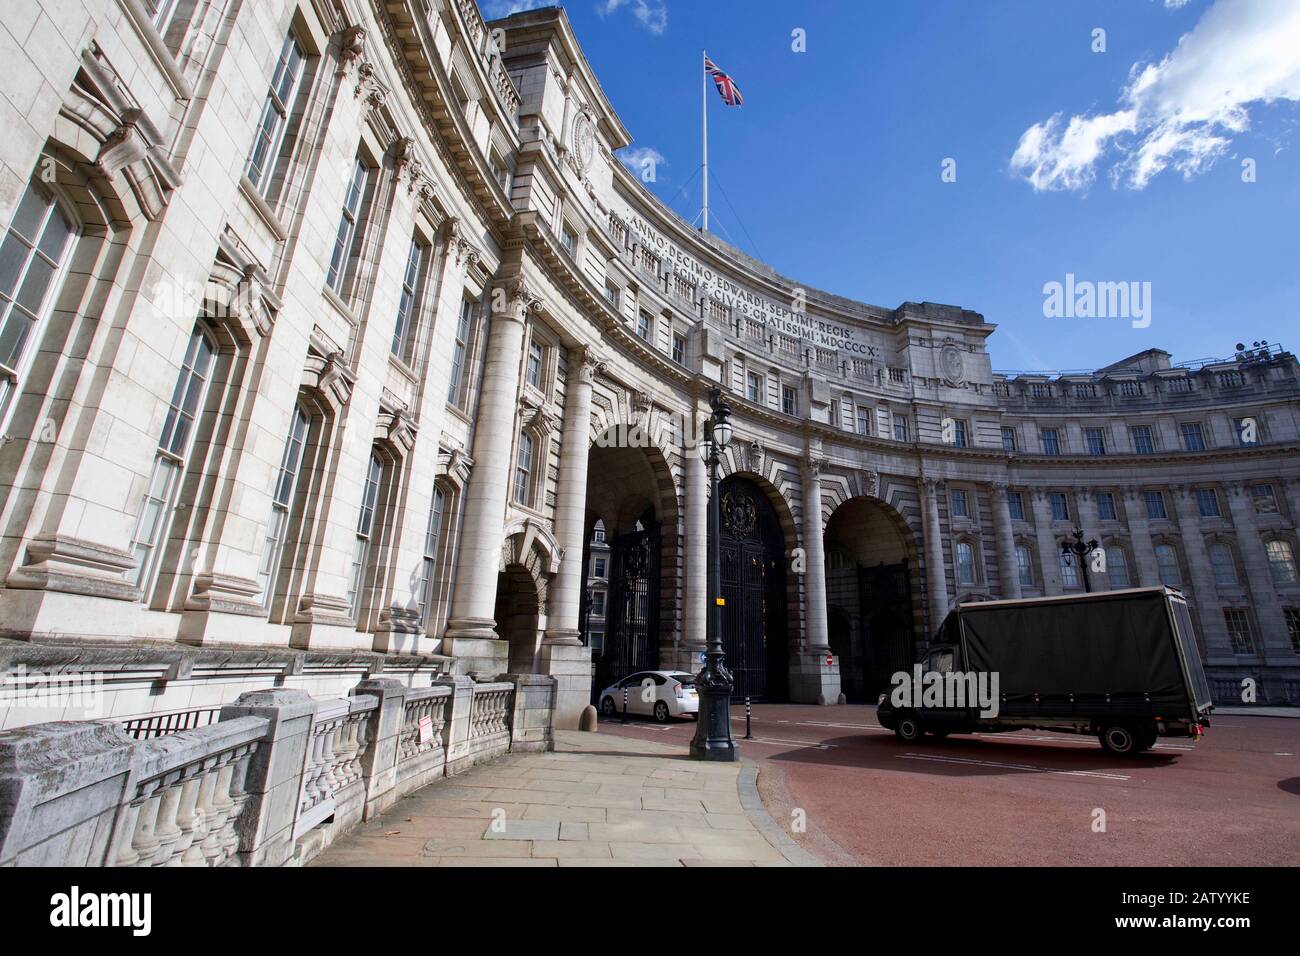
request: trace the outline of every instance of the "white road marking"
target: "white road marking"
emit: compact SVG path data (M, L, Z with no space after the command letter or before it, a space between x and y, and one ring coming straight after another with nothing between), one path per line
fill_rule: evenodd
M899 756L904 759L914 759L957 764L992 767L1050 774L1087 777L1125 781L1130 779L1130 775L1113 774L1095 771L1073 770L1066 770L967 758L950 757L912 753L906 753Z
M840 745L808 741L799 741L757 737L746 741L741 734L736 741L743 744L752 743L760 743L778 746L790 746L823 750L836 748Z

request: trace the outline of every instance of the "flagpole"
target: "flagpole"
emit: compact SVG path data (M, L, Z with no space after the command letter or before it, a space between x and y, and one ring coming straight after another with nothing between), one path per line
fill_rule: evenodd
M706 50L702 50L701 78L702 86L702 114L703 184L703 230L707 232L709 228L708 209L708 139L707 116L707 84L708 74L705 65L707 58Z

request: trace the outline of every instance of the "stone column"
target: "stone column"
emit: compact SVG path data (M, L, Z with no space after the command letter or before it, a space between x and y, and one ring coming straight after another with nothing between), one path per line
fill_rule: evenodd
M465 660L468 673L492 677L507 670L508 650L494 629L497 580L508 497L526 313L540 306L540 300L518 280L507 291L508 300L504 308L498 308L499 291L494 293L488 346L477 410L472 456L474 463L463 507L463 527L472 532L462 537L450 621L443 640L442 653Z
M589 704L591 676L591 650L581 643L579 630L581 601L585 586L584 541L590 443L590 409L594 377L600 366L586 345L570 350L560 464L556 494L555 534L564 556L549 589L548 626L540 652L539 671L556 679L555 722L562 729L577 729L582 712Z
M709 485L707 465L701 456L699 437L710 414L697 406L691 425L695 430L691 440L684 440L685 502L685 571L684 640L689 659L686 666L693 671L699 667L698 656L706 647L708 601L707 584Z
M1173 493L1186 561L1191 578L1190 602L1198 620L1201 641L1204 651L1207 665L1235 666L1236 662L1217 598L1217 591L1204 538L1200 526L1200 519L1193 490L1188 485L1180 485L1173 488Z
M1022 597L1012 524L1008 501L1008 485L1002 481L992 484L992 495L995 538L1002 595L1004 598L1017 599Z
M949 610L949 598L937 497L942 489L942 483L937 478L922 478L922 506L923 530L926 553L927 579L931 617L931 633L936 632Z
M1240 481L1225 482L1226 494L1239 549L1246 571L1247 582L1254 609L1257 645L1256 650L1261 659L1294 666L1295 654L1290 646L1288 633L1270 568L1265 547L1258 528L1254 504L1247 483Z
M1149 521L1147 517L1145 499L1141 489L1130 487L1124 489L1125 509L1135 563L1135 584L1142 586L1156 586L1160 583L1158 568L1151 539Z
M827 612L825 561L822 523L820 473L824 464L816 455L818 450L810 449L801 470L802 498L802 533L806 566L804 578L805 608L805 643L796 655L791 667L791 700L824 705L843 703L838 661L833 658L829 646Z
M1046 488L1033 488L1031 492L1031 505L1034 518L1035 536L1040 566L1040 584L1043 595L1056 595L1064 592L1060 566L1060 547L1052 527L1052 512L1049 498L1050 490Z

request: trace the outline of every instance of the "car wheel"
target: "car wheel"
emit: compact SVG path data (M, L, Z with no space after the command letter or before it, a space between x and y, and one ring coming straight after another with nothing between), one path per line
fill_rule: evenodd
M668 705L664 701L659 701L655 703L654 712L655 721L661 723L667 722L670 716Z
M898 716L894 730L897 738L905 742L915 742L923 736L924 732L916 715L911 713L903 713Z
M1131 756L1139 752L1141 748L1137 733L1132 725L1125 723L1105 725L1098 734L1099 741L1106 752L1116 756Z
M611 717L616 714L616 704L612 697L607 696L602 699L600 709L603 716Z

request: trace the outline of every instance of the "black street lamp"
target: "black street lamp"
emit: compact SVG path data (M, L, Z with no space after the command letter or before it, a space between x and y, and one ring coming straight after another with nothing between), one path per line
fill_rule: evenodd
M1084 533L1077 525L1073 532L1074 542L1067 541L1062 543L1062 554L1068 557L1073 556L1081 570L1085 593L1091 593L1089 574L1087 563L1084 558L1096 550L1098 546L1096 539L1091 539L1084 543L1083 537Z
M730 443L733 431L730 419L731 410L718 387L711 387L707 393L713 414L706 424L700 451L710 470L710 491L707 588L710 603L706 620L706 663L695 679L700 698L696 730L689 752L693 759L720 761L738 761L740 752L731 735L730 720L730 697L734 688L733 678L726 666L721 640L723 598L720 593L720 510L718 471L721 453Z

